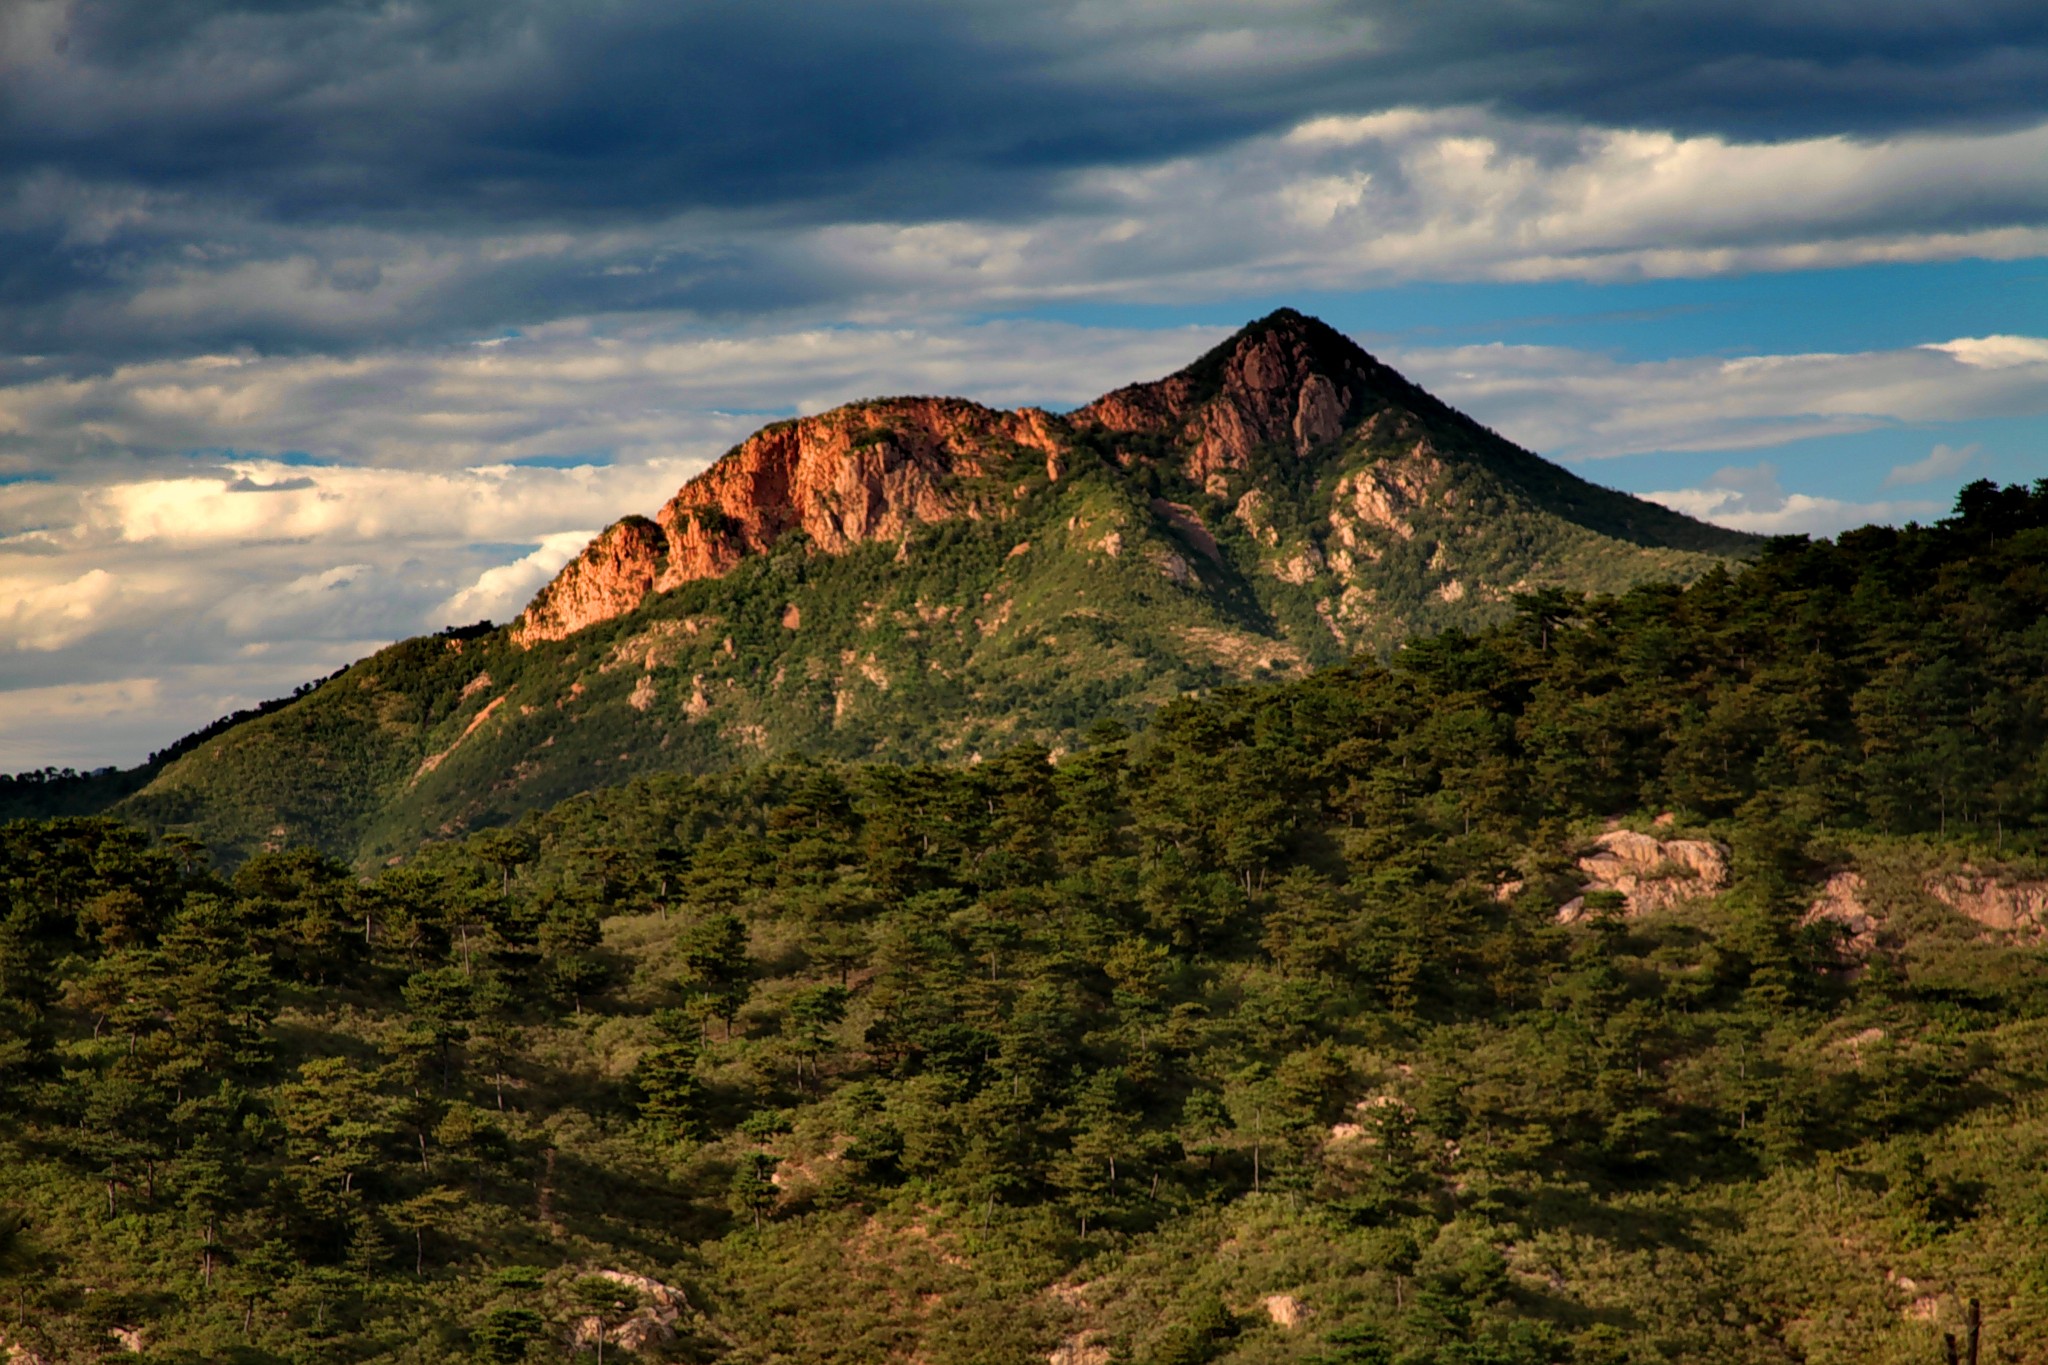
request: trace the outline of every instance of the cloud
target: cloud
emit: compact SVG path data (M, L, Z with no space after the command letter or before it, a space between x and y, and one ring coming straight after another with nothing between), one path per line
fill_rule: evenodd
M2048 124L1855 140L1835 135L1764 143L1640 128L1508 117L1485 109L1404 107L1365 115L1324 115L1184 156L1042 169L1029 213L993 200L918 216L913 202L790 217L715 208L620 222L492 225L467 234L426 214L418 224L259 222L197 205L166 211L94 251L120 254L122 269L75 280L38 255L35 230L16 231L17 251L0 255L0 349L68 350L107 362L219 348L221 353L390 350L411 341L605 319L626 330L675 318L779 317L787 328L827 315L876 323L1069 299L1170 300L1415 280L1617 280L2048 253ZM74 186L64 224L94 212L99 199ZM1987 337L1971 363L2004 354ZM10 213L0 193L0 245ZM8 286L9 258L24 274Z
M148 5L19 0L0 39L0 352L52 355L75 369L209 348L372 349L565 318L686 310L701 318L881 319L1081 296L1155 300L1400 278L1599 279L2039 253L2048 248L2048 17L2022 0L1959 0L1934 23L1919 5L1807 5L1794 20L1745 0L1635 4L1621 17L1595 7L1470 0L1421 7L1374 0L1159 4L1151 0L1070 0L1023 8L988 0L686 7L636 0L571 13L537 0L382 6L327 0L255 8L217 0Z
M856 7L815 0L769 6L683 6L636 0L568 11L540 0L456 0L424 8L323 0L255 8L228 0L134 4L17 0L0 30L0 78L18 97L0 110L0 141L13 165L59 168L88 182L115 168L154 194L198 190L245 199L258 212L307 218L426 212L499 222L741 206L804 213L910 204L921 217L975 202L1028 203L1037 171L1188 156L1333 110L1488 101L1516 114L1777 140L1826 133L1882 135L1913 127L2022 121L2043 111L2048 24L2026 0L1956 0L1937 18L1921 4L1809 4L1794 19L1746 0L1657 0L1628 10L1478 0L1415 7L1384 0L1189 1L1069 0L1023 8L998 0L878 0Z
M1199 157L1077 172L1063 184L1058 209L1033 222L862 223L820 228L796 245L853 287L964 301L1066 295L1171 298L1304 287L1336 289L1408 279L1622 280L1976 257L2010 258L2048 253L2048 122L2010 131L1906 136L1865 143L1834 136L1763 144L1639 129L1507 119L1484 110L1403 108L1362 116L1324 116Z
M597 534L592 529L557 533L547 537L529 553L512 562L487 569L471 585L440 603L429 617L429 628L484 619L503 622L518 614L540 589Z
M1922 501L1862 503L1787 491L1781 486L1777 468L1768 462L1749 467L1726 467L1717 471L1702 487L1652 492L1643 496L1686 514L1733 529L1771 535L1792 534L1831 535L1856 526L1899 521L1938 514L1946 508L1940 503Z
M66 581L41 581L25 576L0 576L0 635L25 650L50 651L61 649L92 633L107 610L121 594L122 582L102 569L94 568Z
M243 480L279 475L284 467L256 460L229 466L234 477L183 477L122 482L82 492L81 520L73 532L85 545L114 540L188 550L270 542L317 542L330 547L395 542L424 546L519 537L557 529L565 519L575 524L604 523L603 508L657 504L707 461L701 460L566 468L498 466L451 472L335 466L294 480L295 488L252 498L237 487Z
M572 466L584 455L592 466L706 457L760 425L760 414L814 411L856 398L903 392L946 392L1000 405L1079 403L1099 392L1104 373L1136 377L1165 372L1223 335L1221 328L1118 329L1031 322L999 322L967 327L836 327L718 334L668 319L553 323L483 345L400 347L368 354L266 357L244 352L135 363L88 377L57 376L0 386L0 469L122 462L210 449L306 451L330 463L460 471L539 461ZM294 465L235 486L265 496L237 498L210 516L272 523L288 508L313 508L312 490L334 476ZM219 488L209 479L195 479L184 495L219 504Z
M116 679L95 683L0 691L0 725L21 727L59 717L100 716L114 712L143 709L154 705L161 691L157 678Z
M1405 351L1394 359L1422 384L1527 446L1558 459L1591 460L1652 452L1761 449L1801 440L1932 422L2048 413L2048 356L1989 366L1969 359L1973 342L1863 352L1707 357L1632 362L1570 348L1494 345ZM2030 338L2006 338L2008 354L2024 358Z
M0 691L0 770L12 772L51 766L77 766L80 761L78 746L69 736L85 728L136 723L160 724L159 711L163 698L158 679L143 677Z
M1930 345L1928 349L1941 351L1952 356L1960 363L1976 368L1996 370L2048 364L2048 339L2021 336L1996 335L1976 338L1966 338Z
M1974 443L1960 447L1952 447L1945 444L1936 444L1928 456L1922 460L1893 467L1882 482L1881 488L1913 486L1951 478L1973 463L1981 453L1981 447Z

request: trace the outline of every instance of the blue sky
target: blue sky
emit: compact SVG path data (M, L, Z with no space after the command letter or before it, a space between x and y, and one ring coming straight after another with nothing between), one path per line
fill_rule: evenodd
M124 761L398 637L458 620L505 619L599 526L657 503L763 418L896 391L1062 407L1175 368L1242 322L1284 304L1317 314L1476 417L1592 478L1748 529L1828 534L1858 522L1938 515L1968 478L2048 478L2048 10L2033 0L1645 0L1632 4L1361 0L895 0L674 4L659 0L18 0L0 8L0 769Z

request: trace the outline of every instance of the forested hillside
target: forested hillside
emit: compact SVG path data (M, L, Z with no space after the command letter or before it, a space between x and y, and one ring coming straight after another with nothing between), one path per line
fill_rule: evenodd
M1522 595L1506 624L1412 641L1395 656L1167 705L1142 735L1105 723L1066 754L1019 746L943 767L788 760L712 774L643 776L481 835L430 842L371 878L306 849L262 853L223 875L195 842L86 818L9 825L0 837L0 1326L23 1360L516 1362L591 1357L747 1362L1616 1365L1620 1362L1932 1362L1978 1301L1985 1361L2037 1361L2048 1334L2048 745L2048 482L2031 489L1974 485L1943 524L1773 544L1749 567L1614 596Z

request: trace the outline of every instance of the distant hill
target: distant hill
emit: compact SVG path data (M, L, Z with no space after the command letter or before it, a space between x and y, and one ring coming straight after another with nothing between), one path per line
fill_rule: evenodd
M0 775L0 823L20 819L41 819L96 814L147 785L161 770L180 757L232 728L292 704L328 678L296 686L290 695L264 701L256 706L232 712L150 754L142 763L128 769L110 765L82 772L71 768L52 767Z
M764 428L679 491L653 518L631 515L601 533L506 629L410 639L368 658L289 705L234 726L177 758L112 810L161 830L188 831L231 858L302 842L359 862L376 861L652 770L703 771L778 755L961 761L1024 740L1059 748L1101 719L1141 725L1163 702L1222 684L1288 676L1362 652L1383 654L1411 635L1500 620L1514 593L1549 588L1610 592L1651 580L1686 581L1759 543L1575 477L1454 411L1321 322L1285 309L1252 324L1172 377L1115 391L1065 416L938 398L879 399Z

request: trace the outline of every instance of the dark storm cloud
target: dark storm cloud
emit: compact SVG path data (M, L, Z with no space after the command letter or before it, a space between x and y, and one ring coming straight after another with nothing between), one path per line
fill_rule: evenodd
M89 181L110 175L160 190L245 195L286 221L344 213L564 220L581 214L773 207L805 213L948 212L987 204L989 170L1152 151L1229 132L1230 120L1205 115L1189 100L1160 117L1140 91L1097 91L1086 101L1035 65L1037 53L977 35L973 5L445 4L412 9L356 4L99 3L75 5L39 81L16 85L0 136L0 156L12 165L57 164Z
M804 229L832 223L1029 222L1047 213L1074 172L1208 153L1320 114L1473 104L1570 123L1768 139L2029 123L2048 105L2048 8L2035 1L1569 4L1531 0L1233 3L1143 0L743 3L739 0L459 0L403 6L374 0L18 0L0 9L0 350L98 361L183 347L330 348L463 332L564 314L679 308L714 313L834 304L859 293L859 283L786 243ZM2008 218L1952 204L1960 226Z
M1033 171L1186 152L1324 111L1473 102L1594 122L1768 137L1853 133L2031 116L2048 100L2048 9L2031 0L1770 4L1739 0L1616 5L1454 0L1450 3L1150 4L843 3L469 2L398 6L349 0L79 0L42 25L16 24L13 95L0 95L0 162L60 166L90 181L112 176L159 189L245 194L285 218L362 211L555 217L575 213L751 207L918 216L990 210L989 197L1029 199Z
M1768 139L1833 133L1876 135L1920 128L2030 120L2048 105L2048 10L2031 0L1941 3L1925 0L1709 0L1642 4L1516 3L1512 0L1454 0L1447 4L1411 8L1379 71L1409 100L1490 100L1507 109L1613 124Z

